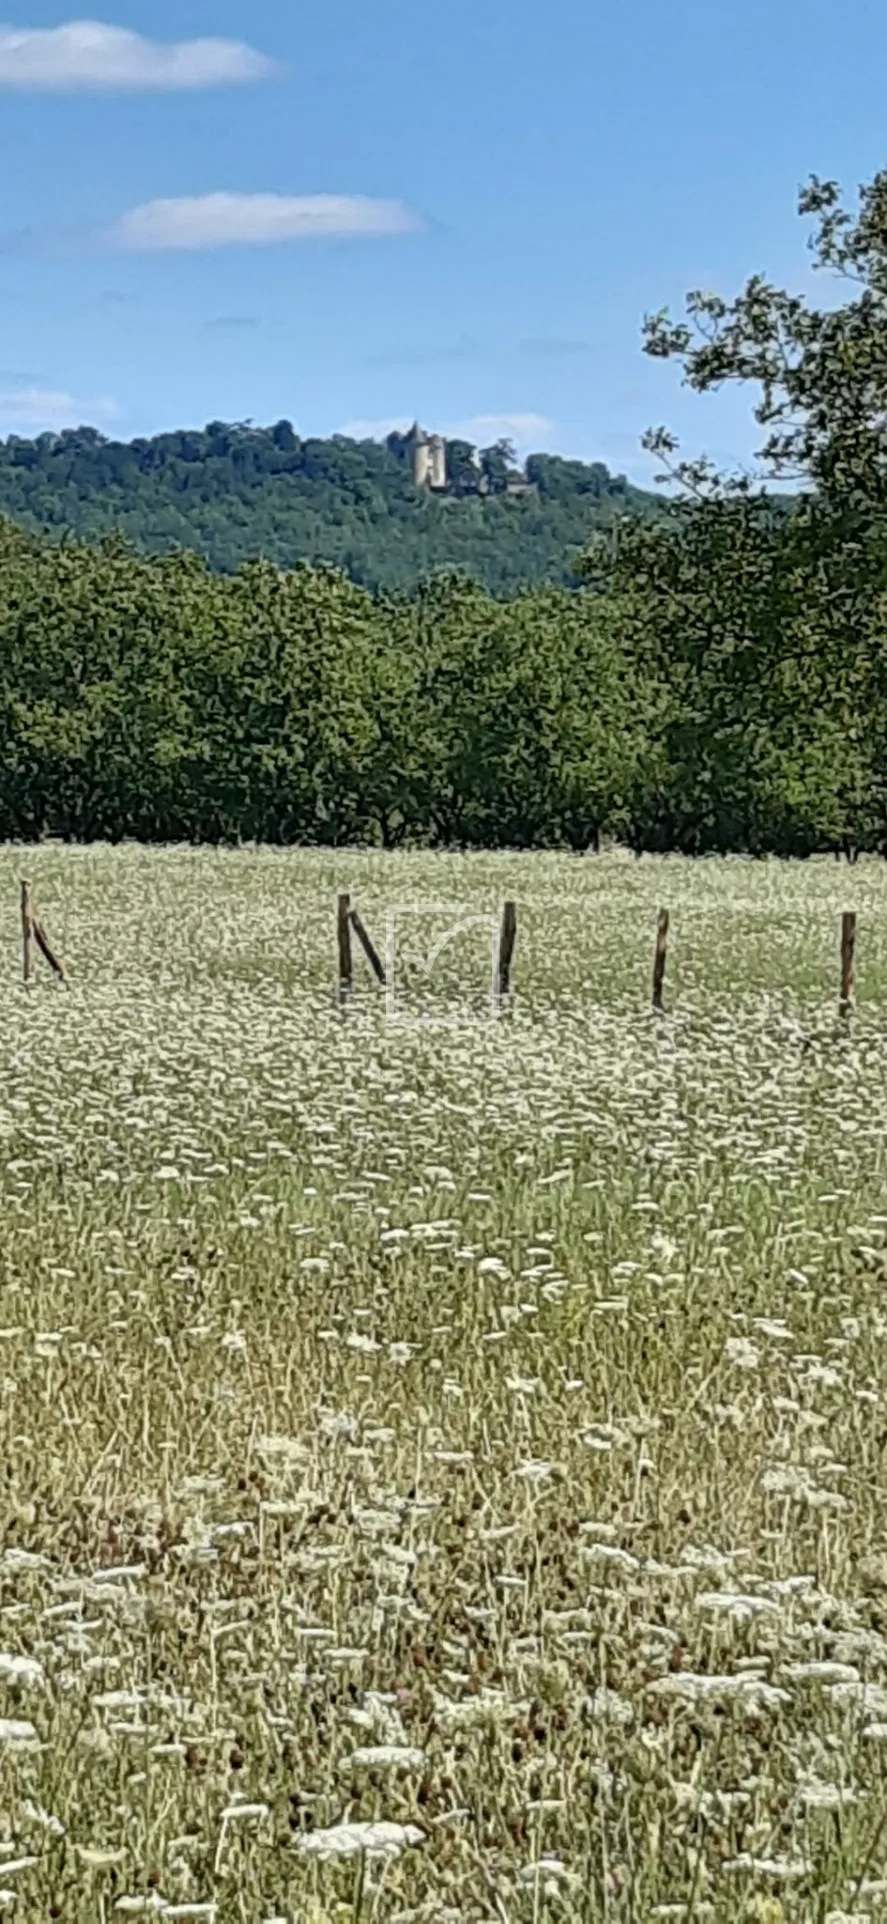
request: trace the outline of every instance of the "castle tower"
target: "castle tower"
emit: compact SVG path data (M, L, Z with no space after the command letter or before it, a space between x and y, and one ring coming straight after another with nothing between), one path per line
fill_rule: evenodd
M428 488L434 491L445 491L447 486L446 457L446 442L442 435L429 435L415 422L403 441L404 453L411 466L414 485L418 488Z
M432 464L432 456L430 442L424 432L420 431L413 450L413 472L414 482L417 488L422 488L430 485Z
M428 441L428 484L432 490L444 491L447 486L446 455L446 443L443 436L435 433Z

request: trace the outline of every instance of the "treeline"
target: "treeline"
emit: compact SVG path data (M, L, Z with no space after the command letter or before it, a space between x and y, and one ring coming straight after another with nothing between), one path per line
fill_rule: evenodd
M543 454L531 456L526 469L527 492L509 495L513 451L503 442L477 455L467 442L447 442L448 495L440 497L415 487L397 435L385 442L300 438L287 420L267 429L216 421L201 430L185 430L127 442L113 441L88 427L0 441L0 512L33 532L70 533L92 541L119 532L140 552L159 555L183 546L201 555L214 571L232 573L256 556L288 569L303 561L333 565L363 587L390 592L413 588L427 575L451 567L470 575L499 597L544 581L576 586L572 560L596 529L607 528L626 510L655 514L657 502L599 463L588 464Z
M120 542L51 544L0 522L0 839L63 838L592 849L605 834L639 848L794 853L887 845L887 697L878 636L853 659L838 689L827 636L830 597L810 598L810 561L821 533L803 509L787 519L743 500L678 510L657 529L630 521L587 562L588 585L575 592L540 587L503 603L452 574L432 580L411 596L374 596L329 569L278 570L260 561L222 578L191 554L141 558Z

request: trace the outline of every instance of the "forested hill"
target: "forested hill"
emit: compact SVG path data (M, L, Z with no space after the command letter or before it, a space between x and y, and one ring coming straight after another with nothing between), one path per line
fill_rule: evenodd
M591 534L627 512L655 514L656 501L603 466L536 454L519 470L507 442L477 453L464 442L446 443L447 489L439 494L415 487L405 442L395 434L386 442L300 439L287 421L269 429L212 422L204 431L182 431L125 443L108 440L91 427L0 442L0 512L28 528L91 538L118 531L139 551L156 554L178 547L197 551L220 573L229 573L256 556L287 568L300 561L326 561L369 588L402 589L443 568L459 568L499 597L541 582L572 584L574 558Z

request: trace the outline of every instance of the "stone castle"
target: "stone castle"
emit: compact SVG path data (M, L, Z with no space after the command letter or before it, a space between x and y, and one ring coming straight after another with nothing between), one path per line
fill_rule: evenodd
M396 457L409 467L414 486L438 494L450 494L454 492L453 480L448 471L447 440L442 434L426 432L416 420L407 433L393 431L387 438L387 446ZM485 495L490 492L490 484L476 451L472 451L468 483L463 471L457 491ZM507 474L503 487L496 491L511 497L533 492L523 470L513 470Z
M434 491L445 491L448 484L445 438L439 434L429 434L415 422L402 442L405 457L411 464L413 480L416 487L427 487Z

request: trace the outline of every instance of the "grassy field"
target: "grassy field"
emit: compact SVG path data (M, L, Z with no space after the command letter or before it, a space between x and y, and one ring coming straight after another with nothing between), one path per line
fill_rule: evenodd
M0 1266L0 1907L23 1919L108 1920L126 1912L277 1924L695 1920L887 1918L887 873L872 865L635 862L627 858L360 856L48 848L0 851ZM361 964L348 1010L333 995L335 890L349 886L380 946L392 908L397 969L391 1007ZM425 988L416 958L454 914L484 916L514 895L521 917L514 1008L491 1019L489 930L478 921L443 950ZM23 869L72 982L21 984L17 895ZM837 1023L839 910L859 909L857 1012ZM648 1011L653 936L660 901L673 913L664 1019Z

